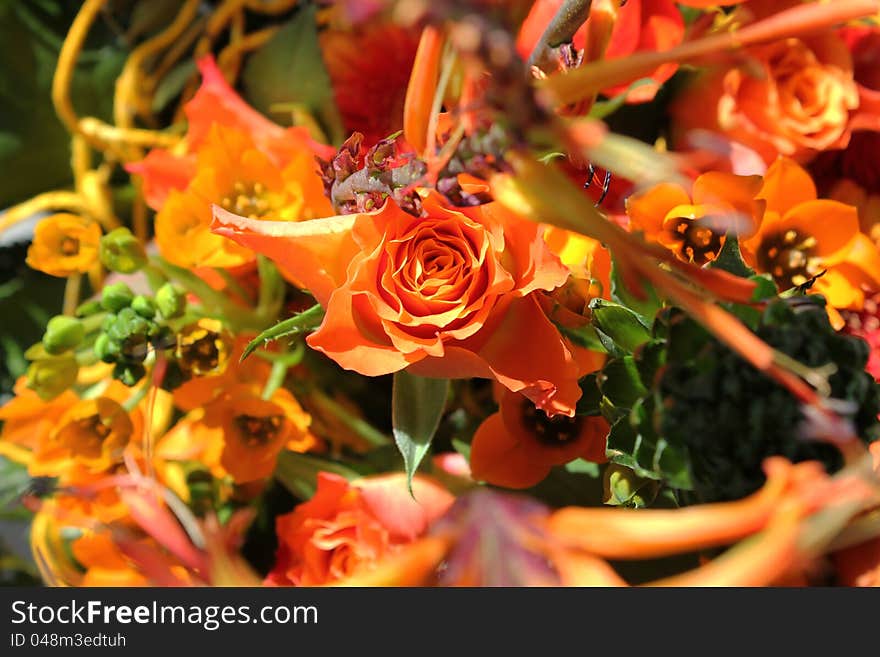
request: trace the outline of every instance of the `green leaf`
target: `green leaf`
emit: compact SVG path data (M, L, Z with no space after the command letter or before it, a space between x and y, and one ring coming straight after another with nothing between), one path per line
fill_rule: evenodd
M598 298L592 300L590 304L593 325L605 336L611 339L620 350L630 353L646 342L650 340L651 336L648 324L645 323L645 319L635 312L624 306ZM613 347L605 342L606 348Z
M647 298L643 299L638 297L625 286L616 262L612 257L612 266L610 278L611 287L610 294L612 300L628 308L640 316L645 326L650 326L653 319L662 306L662 302L654 289L646 282L642 285Z
M690 490L692 486L686 449L676 445L657 435L654 426L654 404L653 397L637 401L630 414L618 420L612 427L608 437L606 453L610 461L630 468L637 476L650 479L666 481L669 485L676 488Z
M642 397L648 393L648 389L643 384L635 359L630 355L623 358L608 361L597 377L598 386L603 396L607 398L617 409L630 409Z
M321 123L325 133L330 135L334 142L339 142L343 137L342 123L335 101L332 82L323 62L316 24L316 8L313 3L302 7L288 23L283 27L259 50L248 59L242 75L245 96L252 105L267 115L271 115L273 106L296 104L306 107ZM272 116L276 120L281 120L282 116Z
M247 345L242 355L241 360L245 359L263 343L276 340L280 338L312 331L319 326L324 316L324 310L319 303L308 309L276 324L261 333Z
M715 260L709 263L708 267L714 269L720 269L739 277L748 278L754 275L755 271L748 266L743 259L739 245L737 236L733 234L728 234L723 245L721 250Z
M412 494L412 477L429 448L445 408L449 387L449 381L445 379L434 379L415 376L403 370L395 373L393 381L392 402L392 425L394 438L403 458L409 486Z
M182 92L185 85L196 74L196 65L194 60L188 59L175 66L171 71L162 78L158 85L151 104L151 110L155 113L159 113L176 97Z

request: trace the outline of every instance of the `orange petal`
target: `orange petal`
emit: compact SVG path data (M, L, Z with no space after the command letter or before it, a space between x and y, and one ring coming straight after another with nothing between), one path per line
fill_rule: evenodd
M429 140L428 129L433 102L440 71L441 55L443 51L444 37L441 30L433 26L428 26L423 30L406 94L404 109L404 137L419 155L426 149Z
M302 283L322 305L326 305L333 291L345 281L347 265L358 249L351 236L351 230L358 215L339 216L300 222L284 222L250 219L230 213L215 205L211 231L229 238L241 245L272 259L285 274Z
M353 481L351 485L361 491L362 498L368 509L393 536L408 541L414 540L425 532L430 524L445 513L455 500L451 493L434 481L422 475L415 476L412 481L412 495L407 487L407 476L403 473L390 473L365 478Z
M671 183L661 183L642 193L631 196L626 200L626 211L631 220L633 228L644 232L649 239L663 231L663 222L668 212L676 207L690 204L691 200L688 194L681 186Z
M516 489L528 488L540 482L550 472L551 466L541 459L536 459L529 443L533 441L517 432L510 431L499 412L488 417L476 431L471 447L470 460L472 478L500 486Z
M783 459L768 459L768 479L763 488L749 497L737 501L702 505L673 510L648 509L642 510L616 509L564 508L552 514L547 524L550 531L568 546L611 558L648 558L728 544L761 529L767 522L798 474L798 466L793 466Z
M858 212L856 208L836 201L822 199L799 204L787 212L777 226L777 230L784 231L791 229L798 230L802 235L814 237L817 241L814 253L828 264L835 264L847 256L844 249L848 248L854 238L859 232Z
M799 204L817 199L817 194L815 184L809 174L796 162L790 158L779 157L768 169L764 176L764 182L757 198L766 200L766 210L783 215L789 210Z

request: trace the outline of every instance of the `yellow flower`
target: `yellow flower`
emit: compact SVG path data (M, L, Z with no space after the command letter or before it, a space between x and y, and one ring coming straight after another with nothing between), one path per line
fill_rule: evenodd
M33 242L29 248L26 262L32 268L53 276L64 277L76 273L85 273L98 262L101 230L97 223L73 214L59 213L42 220L36 225Z

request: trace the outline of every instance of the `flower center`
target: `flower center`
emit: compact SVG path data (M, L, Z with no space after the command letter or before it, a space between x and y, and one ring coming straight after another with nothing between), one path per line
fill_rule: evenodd
M531 401L525 399L522 405L522 416L523 424L541 444L549 446L563 446L577 439L581 432L583 418L579 416L571 417L557 415L551 418L542 410L537 409Z
M771 235L764 239L757 255L758 264L762 271L770 273L782 290L804 284L821 272L821 259L813 255L817 244L816 238L812 236L806 236L793 228L784 232Z
M274 440L278 435L283 423L284 418L280 415L258 416L243 414L235 417L234 420L237 428L243 436L244 442L248 447L255 448L265 446Z
M680 216L669 229L670 235L676 246L674 250L680 259L702 265L716 258L722 247L723 241L723 236L716 233L703 222L705 218L695 219Z
M112 431L109 418L103 418L98 413L71 421L74 426L74 433L65 435L75 436L75 444L71 446L80 454L88 458L96 458L101 455L103 443L111 435Z
M266 216L274 208L269 199L265 185L259 182L247 183L239 181L234 184L232 193L221 200L220 205L225 209L239 215L254 219Z
M60 251L63 256L74 256L79 253L80 243L78 239L71 237L65 237L61 240L60 247Z

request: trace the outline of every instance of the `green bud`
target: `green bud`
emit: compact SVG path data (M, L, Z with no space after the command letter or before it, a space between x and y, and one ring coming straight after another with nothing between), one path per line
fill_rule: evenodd
M101 305L105 309L112 312L117 312L129 306L134 298L134 294L127 284L121 282L105 286L102 293Z
M121 310L117 315L115 321L109 330L108 335L112 338L122 341L126 341L135 336L142 337L147 335L151 323L129 307Z
M114 325L116 321L117 317L115 313L110 313L105 316L103 320L100 328L103 333L109 332Z
M116 358L119 354L119 343L112 339L105 333L101 333L95 340L95 344L92 348L98 358L106 363L112 363L116 362Z
M82 318L96 314L103 310L100 301L96 300L89 300L78 306L75 312L76 316Z
M65 316L56 316L49 320L42 342L47 353L57 355L74 348L82 342L85 336L85 331L81 322L77 319Z
M78 372L78 364L73 356L39 360L32 363L27 372L27 386L35 391L42 400L48 401L58 396L75 384Z
M132 387L136 385L145 375L146 371L144 366L138 363L117 363L113 372L113 376L127 386Z
M182 315L186 306L186 300L184 294L170 283L165 283L156 293L155 300L157 307L164 318L169 319L178 317Z
M100 241L99 256L102 263L108 270L127 274L135 272L147 264L147 257L143 246L139 240L132 234L128 228L120 227L104 235Z
M147 319L153 319L156 313L156 304L152 299L144 295L136 295L132 301L131 308L139 315Z

